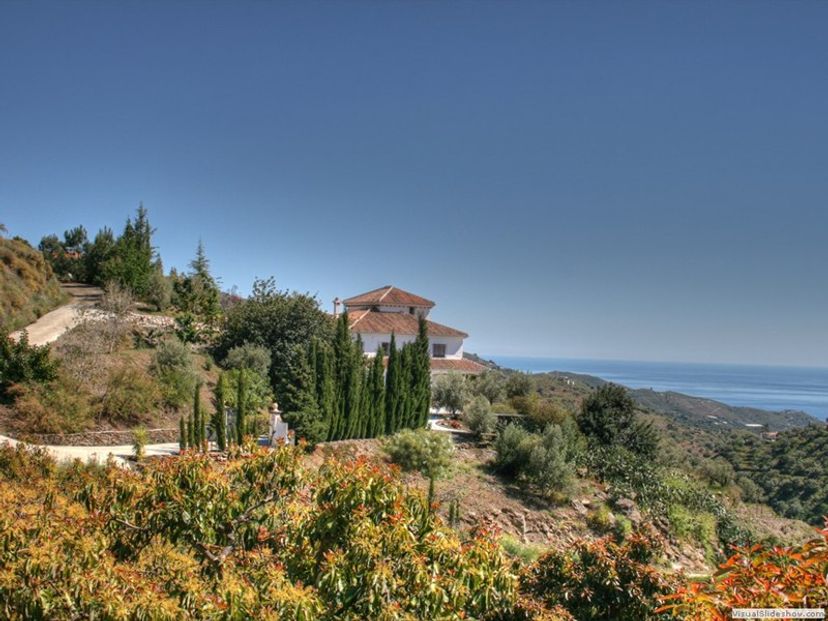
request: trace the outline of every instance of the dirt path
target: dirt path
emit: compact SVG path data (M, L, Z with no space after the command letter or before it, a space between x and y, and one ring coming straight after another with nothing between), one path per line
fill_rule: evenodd
M78 458L83 462L92 462L103 464L107 461L107 457L111 454L117 464L122 465L129 463L126 459L134 454L132 445L100 446L64 446L42 445L30 445L44 448L59 462L70 462ZM178 443L162 443L145 445L146 456L161 456L178 454L179 448ZM22 443L12 438L0 435L0 444L7 443L13 446Z
M23 329L27 331L30 344L35 345L43 345L55 341L66 331L76 325L80 318L80 311L85 307L92 306L101 300L102 292L99 288L81 284L69 283L62 285L63 290L73 297L69 303L46 314L33 323ZM16 339L20 338L22 330L10 334L11 338Z

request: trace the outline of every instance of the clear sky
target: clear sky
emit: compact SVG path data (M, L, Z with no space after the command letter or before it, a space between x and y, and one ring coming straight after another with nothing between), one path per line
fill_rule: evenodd
M828 3L822 2L139 2L48 2L10 0L0 3L0 223L32 241L83 222L92 233L104 224L119 230L141 200L147 206L165 266L186 266L201 237L223 286L248 291L254 277L273 275L281 287L315 292L325 302L391 283L438 301L432 318L470 332L467 349L483 353L653 360L712 361L828 366Z

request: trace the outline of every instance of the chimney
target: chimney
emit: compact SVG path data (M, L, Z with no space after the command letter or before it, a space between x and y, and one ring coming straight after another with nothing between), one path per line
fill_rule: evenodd
M334 317L337 317L339 313L338 309L341 302L340 300L337 296L333 301L333 313Z

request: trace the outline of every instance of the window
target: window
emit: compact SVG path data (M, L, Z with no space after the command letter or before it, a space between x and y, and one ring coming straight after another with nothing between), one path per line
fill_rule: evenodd
M413 307L409 307L409 313L413 315L414 313L415 315L415 307L411 306Z
M381 345L382 350L385 355L388 355L390 351L390 342L382 342Z
M432 345L432 356L435 358L445 358L446 354L446 344L438 344L436 343Z

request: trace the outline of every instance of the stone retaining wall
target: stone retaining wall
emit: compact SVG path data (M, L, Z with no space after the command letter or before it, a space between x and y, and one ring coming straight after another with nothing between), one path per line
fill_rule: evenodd
M19 434L16 439L34 444L39 444L59 446L110 446L131 444L133 440L133 432L129 430L112 430L110 431L93 431L69 434ZM147 430L149 438L148 443L151 444L177 442L179 438L179 428L165 428L163 429L151 429Z

